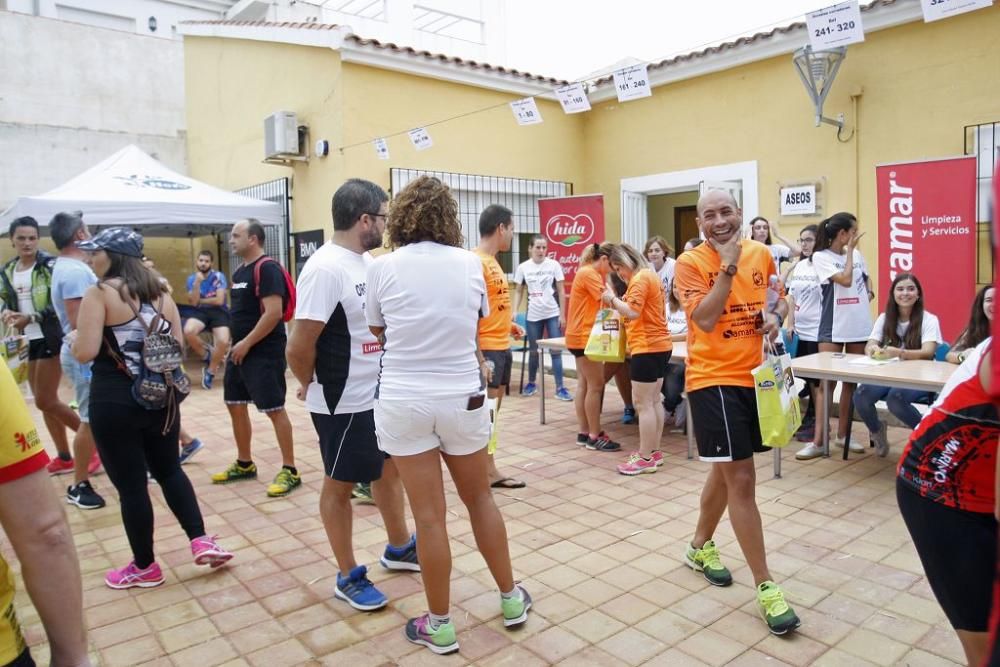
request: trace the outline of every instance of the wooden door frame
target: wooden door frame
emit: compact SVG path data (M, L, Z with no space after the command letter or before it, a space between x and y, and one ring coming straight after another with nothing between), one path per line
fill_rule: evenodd
M687 206L678 206L674 207L674 233L675 245L679 248L683 248L683 244L688 240L686 238L682 238L681 228L682 220L682 214L692 211L696 211L696 205L689 205ZM674 250L679 253L680 251L676 249Z

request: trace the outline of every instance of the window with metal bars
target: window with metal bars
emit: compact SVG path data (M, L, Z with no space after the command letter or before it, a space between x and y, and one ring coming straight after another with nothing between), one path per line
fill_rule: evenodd
M479 175L412 169L392 168L391 173L391 190L395 194L418 176L429 175L439 179L450 187L458 203L460 221L462 225L466 248L471 250L477 246L479 241L478 222L481 211L491 204L501 204L513 212L515 228L515 239L509 252L500 252L498 260L505 272L512 275L519 263L527 259L532 236L541 232L537 201L543 198L569 196L573 194L572 183L557 181Z
M290 204L290 178L280 178L235 190L237 194L280 204L282 208L282 222L278 225L265 225L265 253L275 259L291 273L292 269L289 256ZM243 261L228 248L228 233L221 241L225 245L228 262L228 269L223 269L229 275Z
M975 155L977 159L976 181L977 209L977 283L985 284L993 281L994 259L990 250L991 230L991 218L990 209L992 200L990 194L993 175L1000 160L1000 121L966 126L964 130L965 155Z

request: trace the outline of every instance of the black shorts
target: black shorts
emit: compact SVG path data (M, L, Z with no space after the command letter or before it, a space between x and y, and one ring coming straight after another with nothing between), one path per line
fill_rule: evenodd
M749 459L756 453L768 451L770 447L763 446L757 411L755 392L752 387L725 386L715 386L688 392L688 398L700 460L710 462L728 462Z
M660 352L633 354L629 361L630 376L632 381L644 383L654 383L665 376L671 353L670 351Z
M30 649L26 647L12 662L6 664L4 667L36 667L36 663L33 659L30 653Z
M807 341L800 338L797 343L796 358L818 353L819 351L819 343L815 341ZM818 387L821 381L814 379L804 379L807 385L814 387Z
M230 316L229 311L221 307L197 307L191 315L189 319L194 319L203 323L206 329L210 330L223 327L230 328Z
M243 362L237 365L227 358L224 381L224 400L226 404L246 404L253 403L262 413L281 409L285 406L286 388L285 370L286 364L283 351L272 352L254 349L244 357Z
M46 359L58 357L60 352L59 348L52 350L49 346L45 338L33 340L29 340L28 357L29 361L33 361L42 359Z
M583 349L571 348L567 348L570 353L576 358L580 358L585 356L585 350Z
M482 351L483 357L488 361L493 363L494 367L492 376L492 380L488 384L488 388L497 388L510 384L513 356L511 350L486 350Z
M331 415L311 413L311 417L318 435L325 474L332 479L343 482L369 482L380 479L386 455L379 450L374 421L373 409L361 412Z
M972 632L987 632L992 602L992 583L997 566L997 523L992 514L970 512L954 509L922 497L897 479L896 496L902 516L916 548L929 584L954 629ZM961 554L960 562L955 561L957 552Z

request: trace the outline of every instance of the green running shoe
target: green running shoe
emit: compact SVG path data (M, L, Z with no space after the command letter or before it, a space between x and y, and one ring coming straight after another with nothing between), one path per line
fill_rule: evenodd
M436 629L432 629L428 613L416 618L409 619L405 627L404 632L408 641L424 646L436 654L443 655L455 652L459 650L455 629L453 623L446 623L439 625Z
M800 626L800 620L786 602L783 593L778 585L770 581L765 581L758 586L757 593L757 601L758 611L767 624L771 633L775 635L783 635Z
M354 488L352 490L352 497L358 500L360 504L376 504L372 495L370 483L359 482L355 484Z
M719 555L719 551L713 540L707 540L701 549L697 549L689 544L685 555L685 563L695 571L702 572L704 577L710 584L722 587L732 585L732 576L728 569L722 565Z
M256 479L257 475L257 469L255 464L251 463L251 465L245 468L241 466L237 462L233 462L226 470L212 475L212 482L216 484L220 484L249 479Z
M514 589L520 595L509 598L505 598L501 597L501 603L504 620L504 626L508 628L518 626L526 622L528 616L528 612L532 605L532 599L528 592L518 583Z
M275 477L273 482L267 487L267 495L270 497L281 497L287 495L295 488L301 485L301 476L284 467L282 467Z

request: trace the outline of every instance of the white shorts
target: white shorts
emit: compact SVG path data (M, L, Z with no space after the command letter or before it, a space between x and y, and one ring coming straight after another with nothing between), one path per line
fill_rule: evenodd
M436 448L449 455L466 455L474 453L487 446L490 433L489 410L487 401L477 409L467 411L469 396L457 398L435 399L421 401L376 399L374 405L374 416L379 448L393 457L415 455Z

